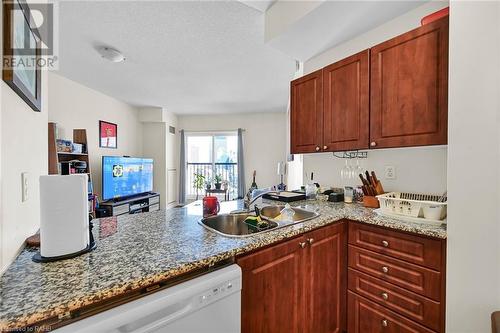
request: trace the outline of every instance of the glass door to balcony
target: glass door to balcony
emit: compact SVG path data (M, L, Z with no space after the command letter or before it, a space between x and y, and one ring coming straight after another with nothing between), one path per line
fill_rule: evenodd
M226 188L229 194L229 198L236 198L238 185L237 164L237 136L235 132L226 132L222 133L186 133L186 160L187 164L186 183L186 193L188 199L195 199L203 196L208 185L215 189L216 180L220 180L222 188ZM196 175L202 175L205 181L202 188L196 188L195 183Z

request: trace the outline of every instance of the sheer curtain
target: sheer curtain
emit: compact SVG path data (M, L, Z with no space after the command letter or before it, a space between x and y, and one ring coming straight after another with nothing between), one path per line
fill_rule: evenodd
M179 203L181 204L185 204L186 202L186 190L185 186L186 178L186 168L185 145L185 134L184 130L180 130L180 157L179 180Z
M246 190L245 181L244 161L243 150L243 140L242 136L243 130L239 127L237 131L238 151L237 157L238 175L238 197L239 199L244 198Z

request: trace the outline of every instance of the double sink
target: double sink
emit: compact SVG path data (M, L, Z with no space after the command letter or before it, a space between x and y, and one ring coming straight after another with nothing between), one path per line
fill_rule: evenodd
M257 233L261 233L273 230L282 227L306 221L318 217L319 213L311 211L298 207L292 207L295 213L292 221L283 221L275 217L279 217L280 213L284 206L280 205L263 206L260 210L260 214L261 218L267 221L268 225L266 228L257 228L244 221L250 216L255 216L255 214L249 212L225 214L222 214L205 218L200 221L201 225L214 232L227 237L248 237Z

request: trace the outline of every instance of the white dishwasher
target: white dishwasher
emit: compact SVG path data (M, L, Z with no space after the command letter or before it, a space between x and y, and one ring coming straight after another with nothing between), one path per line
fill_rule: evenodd
M55 330L59 333L102 333L106 332L119 333L200 333L204 332L219 333L235 333L240 332L241 308L241 269L236 264L226 267L141 298L119 306Z

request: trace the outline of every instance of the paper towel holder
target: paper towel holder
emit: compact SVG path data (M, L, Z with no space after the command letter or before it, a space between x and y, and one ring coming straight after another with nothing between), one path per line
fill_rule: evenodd
M43 175L39 176L40 188L40 246L38 251L31 259L36 262L49 262L72 258L88 252L94 249L96 245L92 233L92 216L88 211L88 174L75 174L73 175Z
M39 249L33 256L32 261L39 263L44 263L57 261L62 260L74 258L81 255L89 252L95 249L96 245L92 232L93 224L90 220L92 215L89 215L89 245L82 250L74 253L58 256L50 257L46 257L42 256Z

